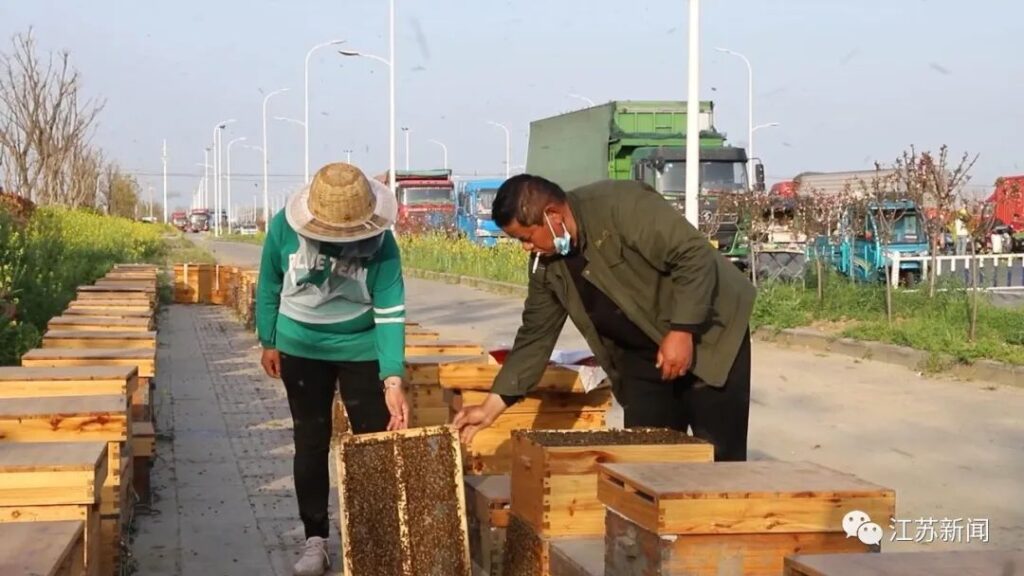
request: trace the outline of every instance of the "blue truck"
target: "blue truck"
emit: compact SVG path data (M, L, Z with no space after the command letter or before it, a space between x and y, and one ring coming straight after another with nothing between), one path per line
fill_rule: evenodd
M503 236L503 232L494 222L491 218L491 206L498 190L504 179L474 179L460 182L457 191L456 225L460 233L474 243L490 247L496 245Z
M904 256L927 256L929 252L928 237L924 228L923 216L914 202L907 200L893 200L879 203L868 203L862 208L849 207L843 211L837 235L832 238L818 237L815 248L816 255L830 260L838 271L859 281L870 282L885 281L891 262L888 253L897 252ZM902 282L916 283L922 279L923 267L919 260L900 260L899 276ZM880 222L882 218L893 223L889 241L882 243Z

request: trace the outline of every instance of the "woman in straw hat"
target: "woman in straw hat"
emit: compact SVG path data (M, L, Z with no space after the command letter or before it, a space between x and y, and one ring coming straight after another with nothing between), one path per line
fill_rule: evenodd
M338 388L354 434L406 428L408 421L408 409L401 384L404 373L405 322L404 289L398 246L389 228L398 213L395 198L387 187L366 177L356 166L336 162L320 169L309 186L290 197L284 210L271 219L263 248L256 306L256 324L263 351L262 364L269 376L283 380L294 425L294 477L300 515L307 538L294 572L298 575L322 575L329 565L325 542L329 535L328 503L329 493L328 455L331 435L333 396Z

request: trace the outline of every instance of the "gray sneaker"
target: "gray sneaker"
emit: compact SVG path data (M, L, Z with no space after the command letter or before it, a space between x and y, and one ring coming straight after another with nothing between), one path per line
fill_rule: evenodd
M302 554L294 566L294 576L322 576L330 565L329 555L326 549L326 539L314 536L307 539L303 547Z

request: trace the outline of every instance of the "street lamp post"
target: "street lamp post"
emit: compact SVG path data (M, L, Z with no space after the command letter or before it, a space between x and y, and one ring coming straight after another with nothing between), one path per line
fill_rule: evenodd
M166 139L164 139L162 149L162 167L163 171L162 175L163 193L163 220L164 224L168 224L168 209L167 205L168 201L167 174L167 164L168 160L167 155L167 148Z
M447 148L445 144L435 139L432 139L428 141L441 147L443 152L443 165L444 169L448 169L448 152Z
M505 158L505 178L510 179L511 162L510 158L511 154L510 147L510 130L503 124L492 121L488 121L487 123L500 128L504 130L505 134L505 147L506 151Z
M351 164L351 158L352 150L350 149L343 150L343 151L346 155L346 163Z
M699 226L700 155L699 112L700 114L699 85L700 45L699 40L700 16L699 0L689 0L688 65L687 126L686 141L685 217L695 228Z
M214 181L214 192L215 196L214 203L215 214L214 225L214 236L220 236L220 229L222 205L221 158L221 132L229 124L236 122L234 118L217 123L214 128Z
M309 182L309 64L310 58L314 52L318 49L343 43L345 40L332 40L314 46L308 51L305 57L304 70L304 99L305 103L304 110L304 138L305 142L304 181Z
M396 160L395 94L395 60L396 56L395 49L395 0L389 0L389 59L384 58L370 54L365 54L357 51L345 50L338 51L343 55L369 58L383 63L389 67L389 170L388 183L393 194L396 190L396 175L395 170Z
M201 204L200 208L204 209L208 208L209 196L209 153L212 147L206 147L204 150L204 161L202 165L204 168L204 174L202 186Z
M716 48L717 51L731 55L739 58L745 63L748 73L748 168L748 172L752 174L753 168L754 149L753 134L755 130L753 114L753 80L752 67L748 58L742 54L726 48Z
M231 149L234 144L245 141L247 137L238 137L228 142L226 149L227 188L227 208L228 234L231 234L232 227L231 223L233 214L232 204L231 183L232 176L231 167Z
M265 226L269 218L268 207L268 168L269 164L268 157L267 128L267 107L269 99L275 95L288 91L290 88L280 88L269 93L264 97L262 105L262 146L261 150L263 154L263 186L264 216ZM253 216L254 224L256 220L256 214L254 210Z

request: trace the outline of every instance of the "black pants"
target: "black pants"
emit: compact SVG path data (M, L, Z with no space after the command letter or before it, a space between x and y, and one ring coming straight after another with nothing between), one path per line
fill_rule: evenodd
M317 536L324 538L329 536L328 504L330 487L328 459L332 432L332 405L335 391L340 384L340 394L349 417L352 432L356 434L385 431L390 419L379 377L379 365L377 361L355 362L332 362L289 356L281 353L281 376L286 388L294 429L295 456L294 461L294 477L300 517L304 525L306 538Z
M714 444L716 461L745 461L747 456L747 438L749 414L751 370L750 340L748 331L731 368L724 388L715 388L702 383L690 373L670 382L662 380L649 355L625 352L620 357L625 427L665 427L684 432L692 428L692 435Z

